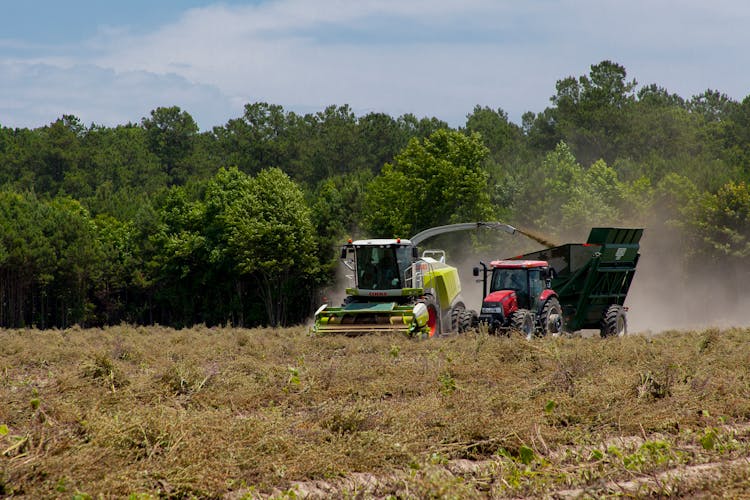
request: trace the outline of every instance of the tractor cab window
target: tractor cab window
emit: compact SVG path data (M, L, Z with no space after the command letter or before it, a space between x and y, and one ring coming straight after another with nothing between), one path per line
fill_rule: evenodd
M540 269L533 269L529 271L530 291L530 297L534 300L538 299L541 295L543 291L546 287L546 281L542 278Z
M389 246L364 246L356 249L358 281L358 285L359 289L376 290L401 289L401 280L399 270L399 262L396 257L396 249Z
M529 293L528 272L524 269L495 269L492 276L491 291L504 290L512 290L516 292L518 302L520 307L529 308Z
M494 269L490 291L507 290L524 291L527 287L526 271L523 269Z

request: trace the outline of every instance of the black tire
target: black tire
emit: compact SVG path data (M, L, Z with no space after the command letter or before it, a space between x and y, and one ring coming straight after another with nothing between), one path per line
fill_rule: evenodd
M535 331L534 318L530 311L524 309L520 309L511 314L510 323L511 328L519 332L528 340L534 339Z
M564 330L564 324L562 314L562 310L559 301L555 296L546 301L543 307L540 318L541 334L544 336L549 335L555 337L560 336Z
M625 309L619 305L610 305L603 315L600 334L602 338L606 337L615 336L621 337L627 335L627 322Z
M454 333L463 333L461 326L461 319L465 311L465 306L458 304L451 310L451 331Z
M464 309L459 320L459 332L462 333L466 332L472 329L475 322L475 318L476 314L472 311Z

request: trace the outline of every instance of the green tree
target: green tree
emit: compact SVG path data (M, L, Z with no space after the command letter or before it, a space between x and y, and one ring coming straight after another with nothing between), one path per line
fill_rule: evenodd
M97 245L100 250L99 258L96 263L98 271L93 287L93 295L92 299L96 304L96 323L108 325L124 321L134 322L138 317L132 314L133 309L137 309L136 300L138 290L134 283L133 276L142 271L142 262L139 260L135 238L135 225L133 221L121 221L108 214L100 214L94 218L93 222L96 228Z
M297 171L301 174L297 177L306 182L313 184L325 178L357 170L362 166L361 161L364 150L359 140L356 117L347 104L343 106L328 106L324 111L313 114L304 115L304 125L308 130L307 141L302 150Z
M592 225L610 224L615 222L619 216L617 208L622 198L622 186L615 171L602 160L596 162L587 170L580 164L567 144L562 142L552 152L548 153L535 173L535 178L523 185L513 206L519 207L521 225L529 225L550 235L558 235L576 233L585 233Z
M444 224L488 219L492 214L488 191L488 175L483 165L488 152L478 134L466 135L457 131L439 130L421 142L414 138L395 159L393 164L385 164L382 173L369 184L365 200L365 221L372 234L383 237L394 236L408 236L423 229Z
M40 131L43 141L42 161L37 168L35 183L35 189L42 193L46 193L53 196L58 193L66 175L77 168L81 158L81 140L84 130L77 117L70 115L65 115Z
M173 184L183 183L190 174L190 166L185 164L185 160L193 151L194 141L199 129L191 115L176 106L170 107L160 107L151 111L150 118L143 118L141 124L145 131L150 150L160 159L164 170Z
M359 140L362 146L363 156L361 163L365 169L374 176L386 162L391 162L397 153L406 146L409 138L405 129L400 126L399 122L388 115L383 113L370 113L359 118L358 123Z
M696 211L693 224L697 227L702 243L703 252L722 262L725 258L736 259L747 259L750 255L750 187L744 182L729 182L718 190L715 194L707 193L695 207Z
M237 166L243 172L253 175L266 167L273 166L284 169L290 169L292 160L297 156L297 147L293 136L297 117L292 113L285 113L282 106L269 104L263 101L251 104L246 104L241 118L231 120L223 127L215 127L213 135L217 138L219 149L218 156L222 158L225 165Z
M228 247L237 264L237 272L257 276L260 293L265 306L269 324L274 327L288 324L291 318L296 321L300 319L300 311L304 311L303 316L309 314L309 299L300 304L293 302L309 296L309 284L318 271L315 253L314 234L309 209L305 203L302 191L288 176L277 168L261 171L253 181L253 188L229 207L227 222L230 231ZM296 305L295 315L290 314L290 307Z
M467 117L466 130L469 134L478 133L482 136L483 144L489 149L489 157L496 163L507 163L510 158L519 153L522 142L522 133L521 128L509 121L507 113L501 109L493 110L488 107L482 107L477 105Z
M36 309L33 292L35 288L45 289L53 280L55 256L53 250L44 234L44 224L43 204L34 194L28 192L23 194L0 190L0 324L9 327L24 327L33 323Z
M729 112L725 127L722 133L727 160L730 164L739 166L741 170L738 174L742 179L750 183L750 94L737 106L733 106Z
M582 76L577 79L569 77L557 82L556 88L557 92L552 101L556 108L553 117L565 141L570 145L576 156L586 166L601 158L611 163L617 156L617 139L625 132L627 125L625 110L634 102L635 80L627 81L625 67L611 61L603 61L592 66L588 76Z
M45 204L43 225L44 236L53 252L48 262L51 278L49 285L43 289L39 324L42 328L53 325L65 328L73 324L87 325L94 321L94 305L90 300L95 281L99 279L100 263L103 258L96 234L96 227L88 212L78 201L68 198L58 197Z
M210 267L208 263L209 257L204 233L205 207L201 201L190 199L184 187L176 186L167 191L159 205L159 224L156 231L148 236L153 252L148 261L148 275L153 279L154 299L162 305L160 323L182 326L206 320L199 315L202 290L208 285L205 276Z

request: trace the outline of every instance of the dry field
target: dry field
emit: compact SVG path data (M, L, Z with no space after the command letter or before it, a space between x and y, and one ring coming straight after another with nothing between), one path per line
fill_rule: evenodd
M359 497L424 498L660 496L703 496L750 497L750 329L668 332L652 337L546 339L530 342L517 338L492 337L483 332L422 342L395 336L309 338L305 329L196 328L183 330L122 326L102 330L0 331L0 496L39 498L232 498Z

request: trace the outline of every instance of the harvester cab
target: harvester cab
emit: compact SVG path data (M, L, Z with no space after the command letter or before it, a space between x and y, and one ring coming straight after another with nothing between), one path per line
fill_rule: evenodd
M344 264L352 273L353 287L346 290L347 295L353 297L397 297L415 295L421 287L421 275L419 267L414 265L418 259L418 250L409 240L393 239L376 239L351 241L341 249L341 259Z

